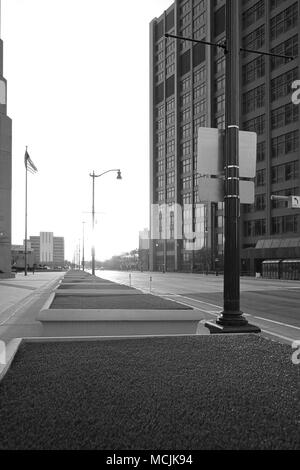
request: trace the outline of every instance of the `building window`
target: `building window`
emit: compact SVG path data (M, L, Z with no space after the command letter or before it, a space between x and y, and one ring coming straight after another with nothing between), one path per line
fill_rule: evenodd
M166 122L167 126L175 123L175 114L174 112L169 114L168 113L166 120Z
M271 146L272 158L276 158L290 153L296 152L299 148L299 131L297 130L292 132L276 137L272 139Z
M162 173L164 170L164 162L163 160L159 160L157 164L157 169L158 173Z
M159 188L163 188L164 186L164 175L162 175L158 177L157 180L157 187Z
M293 103L289 103L276 109L271 112L271 125L272 129L280 128L293 122L297 122L299 118L299 107L294 105Z
M172 172L167 173L167 186L174 185L175 183L175 171L170 171Z
M170 140L172 141L167 142L167 154L172 153L174 153L175 149L175 140Z
M298 161L294 161L286 164L280 165L273 167L272 166L271 175L271 182L274 184L280 183L286 181L297 180L299 176L299 163Z
M204 67L202 67L194 71L194 83L196 84L204 81L205 79L206 81L206 68Z
M265 0L261 0L244 12L242 16L242 20L243 28L246 28L252 24L256 22L264 16L265 10Z
M190 104L191 100L191 93L189 92L184 94L181 97L181 106L185 106Z
M279 14L272 18L270 23L271 37L272 40L278 37L282 34L289 30L297 25L298 17L298 1L285 10L279 13Z
M216 99L215 97L215 111L216 113L223 112L225 108L225 94L221 94L223 95L219 95Z
M166 111L169 112L175 109L175 99L173 98L169 100L168 100L166 104Z
M180 147L180 150L181 156L190 156L191 154L191 143L190 141L186 141L188 142L184 142Z
M198 131L199 127L206 127L206 115L203 115L194 119L194 134L198 135Z
M285 55L289 56L298 57L298 35L295 35L277 46L271 50L272 53ZM272 57L271 60L271 69L273 70L284 64L289 62L289 58Z
M163 119L159 119L156 124L157 130L163 130L164 128L164 121Z
M195 115L203 113L206 111L206 100L204 99L200 101L195 103L194 106L194 113Z
M186 159L182 161L182 173L184 174L191 173L192 169L192 164L191 159Z
M273 101L286 96L290 93L292 92L292 90L291 86L294 81L298 79L298 68L294 68L294 69L283 74L278 77L277 77L271 81L271 100Z
M163 143L164 141L164 132L161 132L157 134L157 142L159 143Z
M298 223L298 216L296 215L288 215L290 216L273 217L272 220L272 234L289 233L287 232L293 233L297 233L299 224Z
M175 189L173 186L172 188L168 188L167 191L167 200L174 199L175 197Z
M192 204L192 195L191 193L187 193L182 195L182 203L185 204Z
M243 94L243 113L248 113L255 110L256 109L264 106L265 104L265 85L262 85L248 92Z
M206 95L206 83L201 84L203 85L197 86L194 90L194 100L195 100L202 97L202 96Z
M264 169L260 170L258 170L256 174L256 183L257 187L262 186L264 186L266 181L266 170Z
M189 138L191 135L191 123L184 125L181 127L181 137L182 139Z
M161 145L159 146L158 147L158 158L163 158L164 156L164 147L165 146Z
M167 134L167 139L173 138L175 135L175 128L173 125L171 128L170 126L167 130L166 136Z
M266 196L265 194L255 195L255 210L258 211L264 211L266 208Z
M187 189L191 189L192 187L192 177L190 176L188 177L184 177L182 180L182 187L184 190Z
M215 126L219 129L225 129L225 114L221 114L223 115L217 117L215 120Z
M265 155L266 147L265 142L261 142L257 144L257 162L261 162L265 160Z
M158 202L163 202L164 200L164 191L158 191Z
M164 105L161 105L157 107L157 117L163 117L164 115Z
M192 109L189 108L185 109L185 110L181 112L181 121L184 121L182 122L189 120L191 117L191 110Z
M175 156L172 156L168 157L166 161L167 165L167 170L173 169L175 166Z
M249 49L251 50L260 49L265 43L265 25L262 25L246 36L244 37L242 42L243 44L243 48ZM244 53L245 56L249 54L250 53Z
M226 90L225 89L225 75L215 80L215 91L217 92Z
M257 117L245 122L244 125L244 130L248 131L252 131L257 133L259 135L263 134L265 130L265 114L263 115L257 116Z
M265 57L261 56L243 66L242 71L242 78L243 84L247 84L252 82L257 79L262 77L265 76Z
M219 58L215 61L215 73L218 74L222 72L223 74L225 70L225 59L223 56Z

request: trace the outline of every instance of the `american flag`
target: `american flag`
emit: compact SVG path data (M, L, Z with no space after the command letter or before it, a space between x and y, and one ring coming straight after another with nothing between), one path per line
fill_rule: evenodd
M35 173L38 171L36 167L32 161L28 153L27 148L26 150L24 160L25 166L28 171L34 174Z

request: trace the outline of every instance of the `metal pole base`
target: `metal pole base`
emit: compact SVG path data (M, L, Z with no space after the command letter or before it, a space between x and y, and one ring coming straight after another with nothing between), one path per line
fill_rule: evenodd
M241 323L237 322L236 324L230 324L230 322L223 322L226 324L220 324L221 320L217 320L216 322L206 322L205 325L209 330L211 335L212 334L232 334L237 333L235 334L241 333L239 334L250 333L259 333L261 332L260 328L254 325L249 324L247 321L243 325L242 321Z

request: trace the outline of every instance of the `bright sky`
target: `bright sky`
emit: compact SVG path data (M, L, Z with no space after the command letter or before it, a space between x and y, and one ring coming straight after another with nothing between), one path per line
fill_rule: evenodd
M22 244L24 236L24 209L25 177L24 156L26 144L31 158L39 172L34 175L29 174L28 207L28 235L37 235L41 231L51 231L57 236L65 236L66 259L72 260L76 246L82 236L82 221L86 221L85 228L85 240L86 260L91 258L90 240L92 196L92 181L89 172L101 173L112 168L121 168L123 181L116 180L116 174L110 173L95 180L96 237L96 259L103 259L138 247L138 231L149 226L149 22L170 6L173 0L2 0L2 21L1 36L4 42L4 75L8 82L8 114L13 120L13 170L12 243Z

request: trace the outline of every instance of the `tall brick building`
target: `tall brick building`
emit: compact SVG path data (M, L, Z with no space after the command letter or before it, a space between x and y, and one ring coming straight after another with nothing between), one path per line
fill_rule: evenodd
M225 57L222 49L164 37L165 32L182 36L214 42L225 41L225 0L177 0L158 18L153 19L150 25L150 204L189 204L183 215L183 226L185 233L196 232L198 239L197 250L193 249L190 241L174 237L174 213L170 210L166 220L168 236L166 241L158 228L150 250L150 268L155 270L188 271L192 270L215 269L222 263L223 249L223 203L213 204L199 204L198 187L201 182L197 173L197 139L199 127L225 128ZM241 223L242 271L253 272L260 270L262 260L272 258L300 258L300 212L288 208L286 202L271 201L271 195L300 195L299 167L300 163L299 136L300 128L299 107L292 103L292 83L300 77L298 46L300 27L299 12L300 4L299 0L242 0L240 4L240 29L241 47L296 56L292 61L249 53L241 53L240 73L241 83L240 106L240 129L254 131L258 134L257 157L257 171L255 183L255 204L241 206Z

